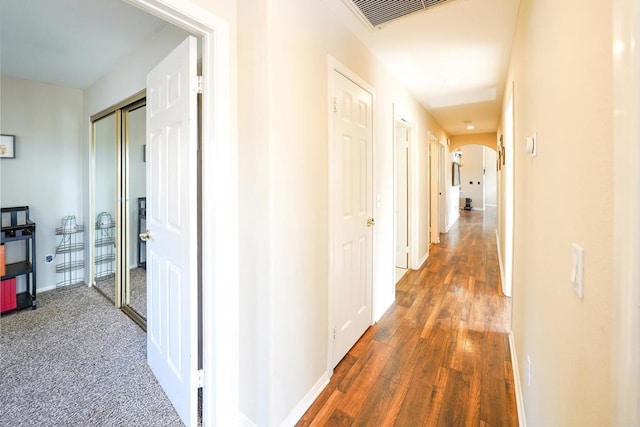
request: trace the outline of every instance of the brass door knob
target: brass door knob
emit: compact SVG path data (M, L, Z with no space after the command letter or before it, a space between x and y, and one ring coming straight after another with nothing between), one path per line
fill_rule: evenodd
M368 218L367 221L367 227L371 227L375 225L375 221L374 218Z
M139 236L140 240L145 242L151 239L151 234L149 230L147 230L144 232L139 234Z

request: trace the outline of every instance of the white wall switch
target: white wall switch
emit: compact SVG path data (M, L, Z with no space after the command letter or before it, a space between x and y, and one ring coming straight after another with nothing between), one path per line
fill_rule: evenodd
M571 281L574 292L579 299L583 301L584 287L584 250L580 246L573 242L572 247L572 260Z

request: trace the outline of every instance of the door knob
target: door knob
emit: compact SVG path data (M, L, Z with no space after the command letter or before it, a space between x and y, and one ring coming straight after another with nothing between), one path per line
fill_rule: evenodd
M367 227L371 227L375 225L375 221L374 218L368 218L367 221Z
M147 230L144 232L139 234L139 236L140 240L145 242L151 239L151 234L149 230Z

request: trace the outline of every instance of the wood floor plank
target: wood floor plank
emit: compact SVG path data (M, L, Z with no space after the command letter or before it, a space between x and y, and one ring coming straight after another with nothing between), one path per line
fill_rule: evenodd
M381 425L381 420L385 418L389 410L392 406L396 398L396 394L400 393L403 398L407 388L390 379L380 376L372 388L372 393L368 394L357 416L351 425L361 427L366 426L377 427Z
M460 426L465 425L465 418L467 411L467 405L469 401L470 391L469 381L465 379L462 373L456 370L450 369L448 372L448 378L441 405L437 422L437 426L441 427Z
M430 398L426 416L422 425L426 427L436 426L442 413L443 400L445 399L445 394L449 377L449 370L441 367L438 372L438 375L435 383L431 390Z
M396 301L376 325L372 326L337 366L329 384L301 419L297 426L436 426L509 427L518 425L518 420L508 336L510 321L510 300L502 295L494 227L495 211L488 210L484 213L461 211L461 218L449 233L441 235L441 244L430 245L430 256L420 270L407 272L396 286Z
M356 417L361 408L368 396L371 392L375 383L387 362L391 354L392 350L389 346L374 341L370 350L370 356L365 363L363 363L357 376L351 381L350 385L345 391L344 397L338 404L338 408L352 419ZM359 362L354 365L355 369Z
M337 403L341 400L342 396L342 392L338 390L334 390L326 401L318 405L318 409L313 416L308 418L309 425L310 427L323 426L327 425L328 421L331 417L336 408ZM301 427L300 422L295 426ZM305 419L304 415L302 420L306 420ZM314 404L311 409L315 406Z

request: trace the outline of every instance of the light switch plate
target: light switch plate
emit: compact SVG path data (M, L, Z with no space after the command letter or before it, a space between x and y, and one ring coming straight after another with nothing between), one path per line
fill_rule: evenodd
M571 281L573 290L577 297L581 300L583 300L584 292L584 249L575 243L572 243L572 260Z
M537 133L533 133L530 137L526 137L525 140L525 151L532 157L536 157L537 155Z

